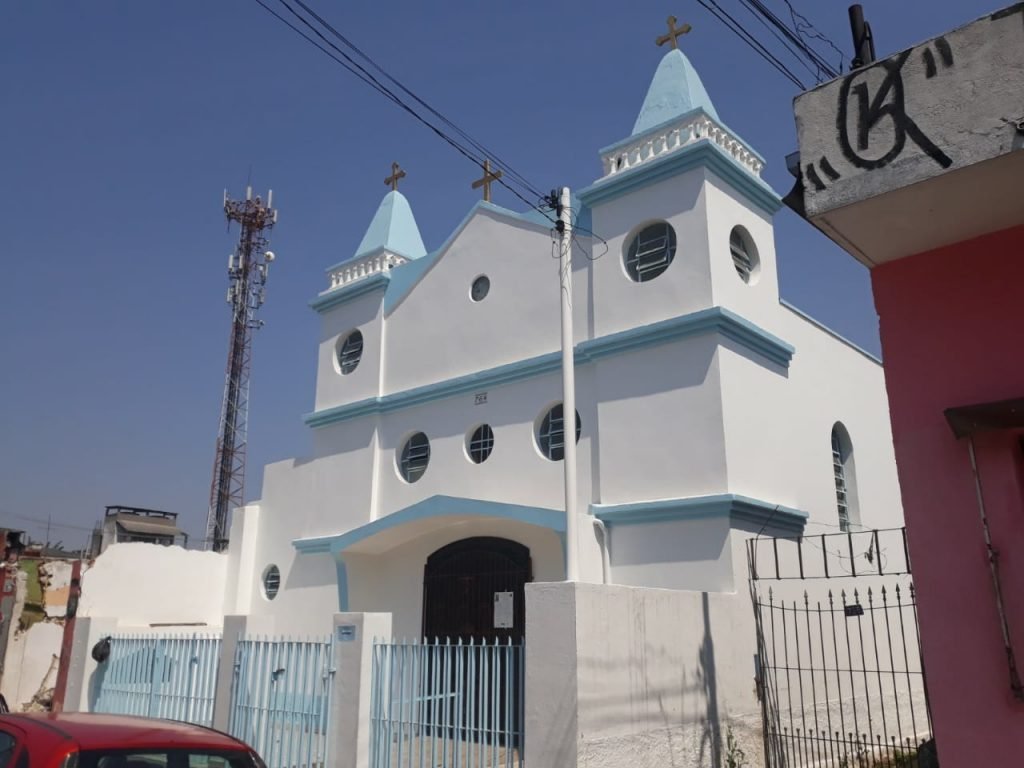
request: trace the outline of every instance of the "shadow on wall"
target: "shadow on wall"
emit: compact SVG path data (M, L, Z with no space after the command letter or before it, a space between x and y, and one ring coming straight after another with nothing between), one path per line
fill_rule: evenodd
M702 593L702 614L704 634L698 656L698 667L697 678L703 689L706 710L700 748L700 765L704 764L704 755L710 752L710 765L716 768L721 768L722 762L721 733L717 699L717 684L714 645L711 632L709 598L707 591Z
M88 712L95 712L100 697L107 671L108 664L104 662L100 662L94 669L89 677L88 688Z

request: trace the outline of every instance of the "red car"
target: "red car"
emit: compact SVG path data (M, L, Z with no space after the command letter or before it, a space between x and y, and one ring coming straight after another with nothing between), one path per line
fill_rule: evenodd
M266 768L258 755L242 742L214 730L185 723L134 717L77 713L58 714L0 714L0 768Z

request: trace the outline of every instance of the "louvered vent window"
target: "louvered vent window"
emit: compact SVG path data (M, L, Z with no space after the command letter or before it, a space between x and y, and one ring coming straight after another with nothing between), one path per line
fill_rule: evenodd
M486 460L492 452L494 444L494 434L490 425L484 424L476 428L470 436L467 447L467 451L470 458L473 462L479 464Z
M676 237L673 228L666 222L660 222L646 227L637 234L631 242L625 257L625 268L631 279L637 282L643 282L651 280L663 273L673 261L676 249Z
M850 528L850 515L846 477L844 462L844 453L841 438L837 429L833 428L831 438L833 461L838 513L840 530L847 532Z
M416 482L424 473L430 460L430 445L427 436L419 431L408 439L402 449L399 462L399 470L402 477L409 483Z
M757 264L749 238L740 227L734 227L730 235L730 249L734 268L744 283L749 283Z
M349 334L341 345L338 352L338 360L340 372L345 376L355 370L361 360L361 356L363 349L363 336L359 330L355 330Z
M564 458L565 444L563 409L562 403L551 408L542 420L537 437L539 449L544 456L553 461L559 461ZM576 415L575 434L576 443L580 440L581 430L581 420L577 411Z
M279 569L276 565L270 565L263 574L263 588L266 599L273 600L279 592L281 576Z

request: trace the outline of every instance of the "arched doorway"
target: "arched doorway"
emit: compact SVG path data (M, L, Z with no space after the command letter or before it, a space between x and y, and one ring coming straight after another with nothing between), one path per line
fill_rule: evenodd
M423 635L427 638L456 638L492 641L499 640L517 642L523 639L525 627L525 584L532 579L532 568L529 548L514 541L495 537L473 537L449 544L430 555L425 566L423 601ZM507 604L511 592L511 607Z

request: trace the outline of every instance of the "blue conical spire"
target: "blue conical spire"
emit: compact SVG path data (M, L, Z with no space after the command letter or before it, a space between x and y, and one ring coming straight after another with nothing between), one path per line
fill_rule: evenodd
M699 76L686 56L678 48L667 52L658 66L631 134L636 135L665 122L699 108L704 110L712 119L719 120L716 110Z
M426 250L408 200L398 190L393 190L383 198L360 244L355 256L357 258L379 250L385 250L412 260L426 255Z

